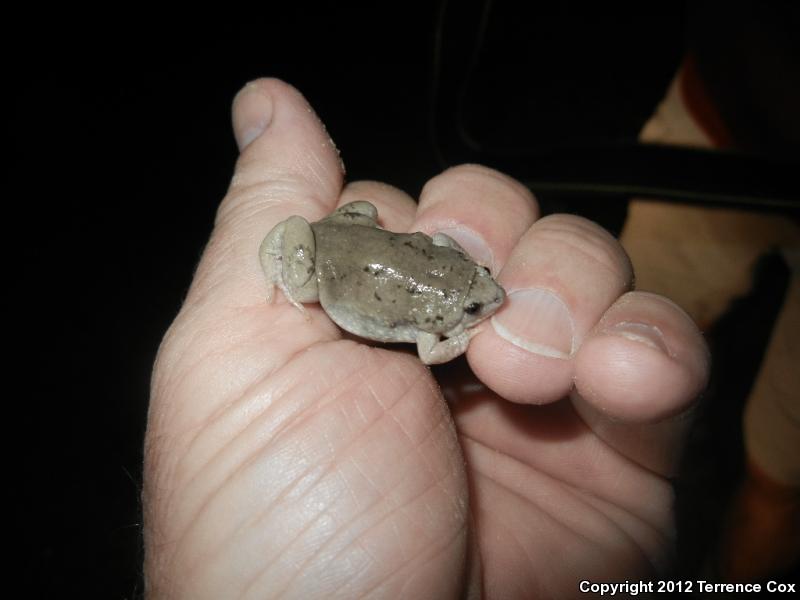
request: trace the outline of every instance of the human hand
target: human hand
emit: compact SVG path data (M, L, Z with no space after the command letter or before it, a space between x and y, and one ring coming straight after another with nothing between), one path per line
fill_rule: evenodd
M536 202L522 185L492 170L471 165L451 169L428 182L417 205L400 190L370 181L343 185L341 162L320 122L296 90L275 79L249 83L234 102L234 129L243 152L184 306L165 337L155 367L145 453L145 574L150 598L328 598L575 597L579 580L618 581L646 576L668 562L673 533L671 488L667 478L677 457L688 410L706 381L709 356L692 321L668 299L631 290L634 275L624 251L608 233L585 219L561 214L539 219ZM308 305L311 321L282 299L269 305L257 253L262 237L277 223L296 213L314 221L353 199L375 203L384 226L393 231L444 231L496 274L509 295L506 304L471 342L467 356L476 378L456 375L443 382L447 403L435 379L414 354L371 346L346 338L316 305Z

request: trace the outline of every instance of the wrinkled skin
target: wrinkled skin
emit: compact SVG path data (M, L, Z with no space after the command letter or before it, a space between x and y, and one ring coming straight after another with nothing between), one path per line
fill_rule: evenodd
M633 274L625 253L611 236L585 219L561 214L539 219L536 202L521 184L477 165L453 168L428 182L418 204L394 188L369 181L343 186L341 166L331 142L300 94L280 81L263 79L248 85L234 102L234 128L243 154L182 310L165 336L155 367L145 453L145 574L149 598L576 598L580 579L615 581L651 577L669 562L673 532L671 488L667 480L678 454L687 411L706 382L708 357L700 335L681 309L662 297L631 290ZM256 254L261 238L277 223L297 213L312 223L344 203L366 198L375 203L388 230L451 234L479 263L489 265L510 297L470 342L466 365L450 364L438 383L414 354L348 340L316 305L307 305L310 321L284 300L265 304L265 285Z

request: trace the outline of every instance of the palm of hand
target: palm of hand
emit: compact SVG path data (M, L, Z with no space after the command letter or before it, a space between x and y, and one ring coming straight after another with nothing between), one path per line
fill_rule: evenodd
M447 404L430 372L412 355L345 340L318 307L313 309L310 324L289 304L265 306L253 244L240 243L241 238L257 240L269 227L246 225L253 215L252 186L242 185L238 202L227 199L185 305L162 345L154 377L146 459L147 579L152 596L203 598L328 597L444 598L470 594L509 598L573 596L580 579L619 580L644 574L665 562L671 529L671 489L661 474L667 464L646 448L659 439L673 455L679 429L668 422L620 427L604 419L580 396L539 407L511 403L482 385L467 371L447 367L443 381ZM488 350L506 342L498 338L470 348L470 361L485 381L518 402L530 381L492 378ZM692 383L675 392L669 414L688 403L705 375L700 365ZM583 390L604 382L572 357L568 381L586 373ZM270 83L275 102L302 104L277 83ZM683 340L689 354L702 355L701 343ZM349 187L337 202L351 200ZM409 207L404 224L414 217Z

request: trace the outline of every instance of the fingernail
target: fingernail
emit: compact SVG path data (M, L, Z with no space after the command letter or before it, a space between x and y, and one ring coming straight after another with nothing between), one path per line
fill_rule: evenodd
M477 264L488 267L494 274L494 256L486 243L480 236L469 230L462 228L444 228L436 231L450 237L458 243Z
M507 298L507 305L492 318L491 322L497 334L511 343L532 353L553 358L570 358L574 349L574 321L566 304L559 296L549 290L537 288L512 291Z
M669 353L662 332L655 326L640 323L630 322L621 322L603 330L604 333L618 336L641 343L660 351L669 356Z
M254 82L249 82L239 91L234 100L233 119L234 134L240 151L244 149L264 132L269 125L272 117L272 99L264 94L258 84Z

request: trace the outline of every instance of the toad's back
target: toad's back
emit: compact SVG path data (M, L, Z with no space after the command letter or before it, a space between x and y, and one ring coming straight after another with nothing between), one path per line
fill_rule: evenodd
M417 331L443 333L458 325L463 316L463 304L475 274L475 264L455 249L434 245L429 237L421 233L399 234L368 226L322 221L312 224L316 245L316 271L321 306L341 327L360 336L383 341L415 341Z

